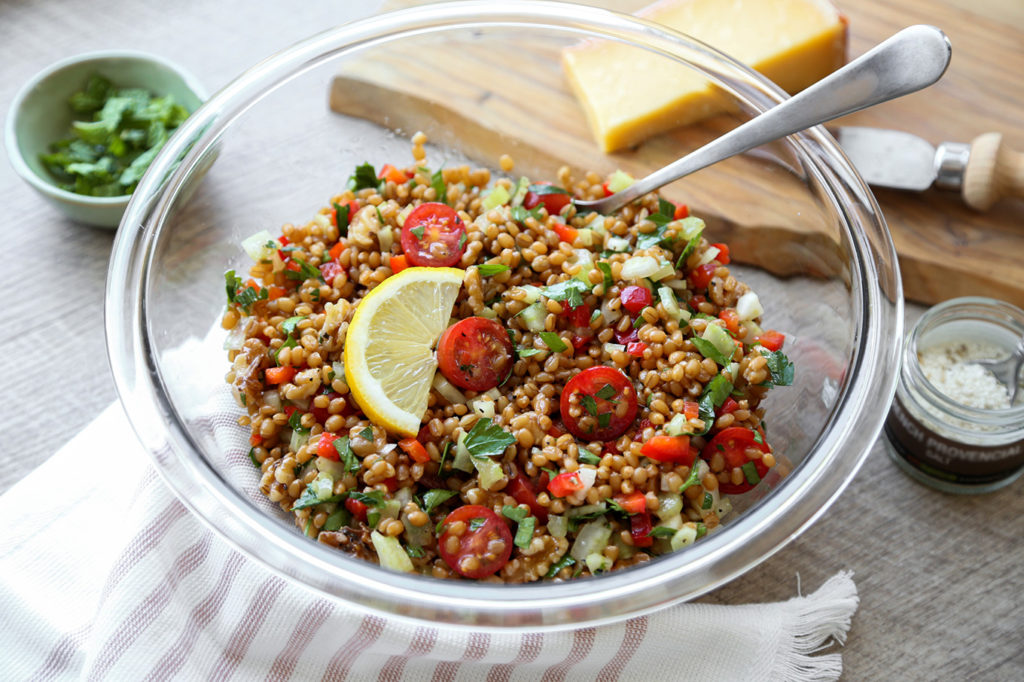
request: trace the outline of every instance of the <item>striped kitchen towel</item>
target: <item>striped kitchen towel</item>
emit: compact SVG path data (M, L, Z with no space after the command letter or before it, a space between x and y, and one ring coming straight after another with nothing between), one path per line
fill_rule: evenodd
M858 602L850 575L839 573L810 595L775 604L727 606L683 604L617 624L559 632L517 634L475 632L409 623L355 611L344 604L315 595L244 558L192 516L161 482L133 435L120 405L113 405L44 464L0 498L0 680L466 680L496 682L515 680L835 680L842 670L839 653L814 654L832 642L842 642Z

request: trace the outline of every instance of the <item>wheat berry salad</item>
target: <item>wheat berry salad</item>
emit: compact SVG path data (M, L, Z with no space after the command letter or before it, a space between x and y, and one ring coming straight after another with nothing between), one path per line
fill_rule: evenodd
M783 352L784 334L764 327L759 296L730 273L729 247L706 238L702 219L652 193L611 215L578 212L572 200L605 196L632 183L626 173L576 178L564 167L553 183L513 177L511 158L501 157L502 178L469 166L429 169L420 132L413 139L412 165L357 166L344 189L309 222L257 233L241 244L254 262L247 273L226 272L227 307L222 320L231 367L226 377L251 429L251 458L260 475L260 490L314 540L391 569L445 578L515 583L596 575L679 551L717 529L732 507L728 496L743 495L758 485L778 461L764 430L762 399L771 388L792 383L794 368Z

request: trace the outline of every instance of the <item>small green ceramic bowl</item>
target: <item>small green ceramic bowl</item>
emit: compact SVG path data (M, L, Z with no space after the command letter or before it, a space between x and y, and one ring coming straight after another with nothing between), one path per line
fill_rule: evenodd
M91 74L100 73L120 87L140 87L158 95L170 95L191 113L201 105L207 95L195 78L176 65L160 57L136 51L117 50L88 53L69 58L52 65L27 82L14 98L6 121L5 143L11 163L18 174L46 199L73 220L102 227L117 228L131 195L112 197L95 197L78 194L59 188L41 162L40 155L49 151L50 144L68 136L74 116L67 103L69 97L83 88Z

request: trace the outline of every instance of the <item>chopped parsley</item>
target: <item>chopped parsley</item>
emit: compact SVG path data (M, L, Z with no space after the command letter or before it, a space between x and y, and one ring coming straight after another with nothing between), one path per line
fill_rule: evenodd
M726 366L730 364L732 358L727 358L715 344L701 337L695 336L689 339L691 342L704 357L712 360L722 367Z
M423 512L429 514L436 508L457 494L457 491L442 489L432 489L423 495Z
M359 435L363 440L372 441L374 440L374 433L371 427L367 426L359 432Z
M529 511L513 505L504 505L502 509L502 514L506 517L517 522L522 522L530 515Z
M521 358L527 358L545 351L530 347L516 347L516 354Z
M361 466L360 462L350 447L350 440L348 436L343 436L334 440L332 444L339 456L339 460L348 472L358 472Z
M770 384L776 386L787 386L792 384L794 379L794 367L792 363L788 358L781 350L775 351L768 351L762 347L760 351L762 356L767 359L767 366L771 375Z
M550 350L554 352L561 352L567 350L568 347L558 334L556 332L548 331L543 331L538 333L541 339Z
M254 452L255 448L251 447L248 453L249 457L253 464L257 468L261 468L261 464L256 458Z
M268 298L269 292L265 287L258 290L250 286L246 286L241 279L237 277L234 270L230 270L225 273L225 286L227 297L227 301L229 305L233 304L239 306L246 314L250 314L252 304L259 300L264 300Z
M476 421L472 428L464 437L462 443L472 457L479 458L502 454L507 447L516 442L516 438L511 434L493 423L491 418L481 418Z
M602 458L587 450L580 450L578 457L579 461L586 464L597 465L601 464Z
M567 553L559 560L554 564L553 564L546 575L549 578L554 578L560 573L563 568L570 567L576 563L574 558Z
M707 510L712 508L713 502L713 497L711 493L705 491L703 498L701 508L703 510Z
M425 225L421 225L410 230L410 231L418 240L422 240L425 232Z
M699 480L699 467L698 462L695 461L691 467L690 472L686 480L681 487L679 491L681 493L690 487L697 484Z
M753 461L749 461L744 463L741 468L749 485L757 485L761 480L760 476Z
M596 263L596 267L602 272L604 279L604 286L606 295L614 283L610 264L604 261L600 261Z
M580 401L586 411L593 416L597 416L598 414L596 401L594 397L588 394L582 393L580 395Z
M605 383L595 394L596 397L609 402L618 402L612 399L618 394L611 384Z
M349 204L341 205L335 202L333 206L335 210L336 218L336 224L339 231L339 236L343 237L347 236L351 217L350 212L350 208Z
M348 184L349 188L355 191L368 188L379 189L383 181L378 176L372 164L367 162L356 167L353 175L349 177Z
M525 549L529 547L531 543L534 530L536 523L536 517L529 516L518 523L517 531L514 537L514 544L520 548Z
M478 272L483 277L488 277L510 270L509 266L504 264L498 264L486 263L478 266Z
M704 435L709 431L715 419L715 409L722 405L733 389L733 384L724 374L718 374L708 383L698 402L700 419L704 422L704 430L693 435Z
M405 550L408 555L413 558L420 558L426 555L422 547L416 546L406 546Z
M292 430L302 434L308 434L311 430L302 426L301 421L302 414L296 409L288 418L287 424Z
M656 229L649 233L638 234L636 245L636 249L644 249L653 247L661 243L667 230L668 223L672 222L675 210L675 205L666 200L659 198L659 209L657 213L650 215L646 218L655 224Z
M281 330L287 335L292 335L295 331L298 323L305 319L305 316L293 316L284 321L281 326Z
M663 526L657 526L650 531L649 536L655 538L670 538L674 536L677 531L669 527Z
M684 267L686 261L698 246L701 238L701 233L698 233L690 238L676 262L676 268L680 268Z
M541 293L550 300L561 301L566 301L568 305L575 308L583 303L583 296L590 293L592 289L592 285L587 284L577 279L573 278L562 282L541 288Z
M540 212L538 208L528 210L521 206L514 206L511 210L511 216L513 220L523 224L528 217L533 217L534 219L539 221L541 218Z
M610 510L627 516L631 516L633 514L622 507L618 502L613 499L608 499L607 502L610 508Z
M438 473L442 474L444 470L444 464L452 444L451 441L446 441L443 449L438 468Z
M431 177L431 187L435 190L436 196L436 201L443 203L447 203L447 186L444 180L442 169L438 169Z
M469 531L474 531L478 530L482 527L487 523L487 519L480 517L476 517L471 519L468 525Z
M317 279L324 281L322 273L319 269L306 262L301 259L293 257L289 261L296 264L300 267L298 271L287 268L284 271L287 278L300 281L304 281L308 279Z
M356 491L350 491L347 493L348 497L371 507L379 507L384 506L385 502L382 491L376 490L369 493L365 493Z

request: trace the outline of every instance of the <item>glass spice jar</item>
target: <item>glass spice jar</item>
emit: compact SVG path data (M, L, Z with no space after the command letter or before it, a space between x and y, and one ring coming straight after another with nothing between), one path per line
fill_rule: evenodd
M954 370L975 369L973 375L962 370L957 376L966 390L956 397L949 396L927 378L921 360L924 353L935 359L937 350L961 353L965 365L982 357L971 357L970 351L994 352L1006 358L1024 334L1024 311L1008 303L981 297L965 297L951 300L932 307L921 317L906 339L896 395L885 425L885 445L896 464L914 479L941 490L956 493L980 493L992 491L1009 484L1024 472L1024 402L1019 395L1015 404L1000 404L977 392L990 386L1012 389L996 383L993 376L983 377L977 368L948 368Z

